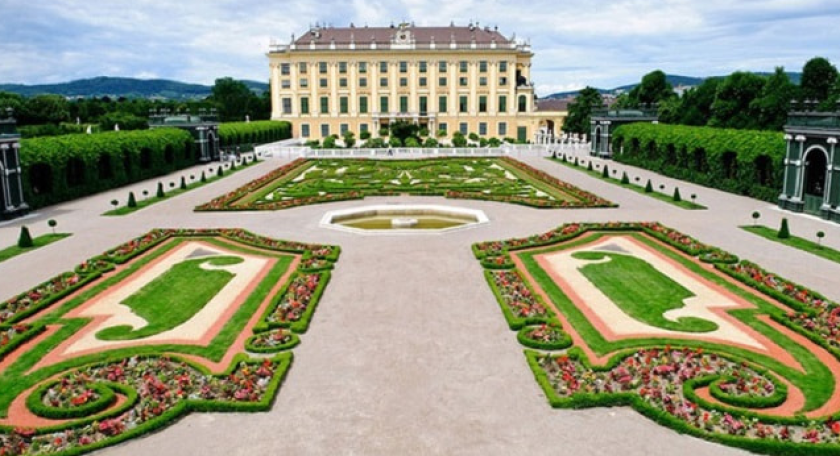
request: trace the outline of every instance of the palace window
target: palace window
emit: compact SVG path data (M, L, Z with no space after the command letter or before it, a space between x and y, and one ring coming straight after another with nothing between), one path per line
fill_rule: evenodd
M447 123L443 122L441 122L438 127L439 127L439 130L445 133L448 132L448 127Z
M480 122L479 125L479 135L482 136L486 136L487 134L487 123L485 122Z
M504 77L500 77L499 81L499 85L502 86L507 86L508 78L503 76Z
M466 135L468 134L468 124L465 122L463 122L459 124L459 130L461 134Z
M407 113L408 111L408 97L406 96L401 96L400 99L400 112L403 113Z
M399 79L399 83L400 87L407 87L408 85L408 78L403 77Z
M467 113L468 111L468 96L460 96L459 99L459 112L462 113Z
M322 74L326 74L327 72L327 62L319 62L319 72Z
M518 100L518 111L521 113L527 112L527 96L525 95L521 95Z
M423 77L419 78L419 86L422 87L427 87L428 83L428 81L426 77Z
M508 71L508 62L506 61L503 61L499 62L499 72L501 72L503 73Z
M299 62L298 66L299 68L298 72L301 74L307 74L308 69L308 66L306 62Z
M479 64L479 72L482 73L486 73L488 68L488 62L486 61L480 61Z
M300 101L300 108L301 114L308 114L310 113L309 104L309 98L307 97L302 97Z
M407 73L408 69L408 62L406 61L400 61L399 64L399 72L402 73Z
M328 79L326 78L320 78L319 82L319 86L322 88L324 88L328 87Z
M367 62L359 62L358 65L358 70L360 74L366 74L367 72Z
M339 62L338 65L340 74L346 74L347 72L347 62Z
M310 125L308 124L302 124L301 127L301 133L302 137L306 138L310 137Z
M359 99L359 110L360 114L367 114L368 112L368 97L366 96L361 96Z
M380 99L380 112L383 113L387 113L390 111L389 104L389 100L388 96L381 96Z
M425 96L420 96L419 99L419 106L420 114L422 115L426 115L428 111L428 98Z
M425 61L420 61L418 64L420 74L421 73L426 73L427 71L427 62Z
M359 79L359 87L365 88L366 86L367 88L367 78L363 77Z
M340 125L340 133L343 137L345 133L346 134L349 129L349 125L345 123L341 124Z
M462 87L464 87L468 85L468 78L466 77L460 77L459 80L459 85Z
M387 73L388 71L388 62L386 61L381 61L379 64L379 72L382 73Z
M507 134L507 123L505 122L499 122L498 127L498 135L502 137L506 136Z
M340 113L343 114L347 114L349 110L348 105L349 105L348 101L348 97L344 96L343 96L339 98L340 106Z
M448 111L447 104L447 96L440 96L439 99L439 103L438 112L442 113L446 113Z
M384 77L380 78L380 84L379 82L380 87L388 87L388 79L387 77Z
M285 79L281 80L281 88L286 89L290 89L291 87L291 81L288 79Z
M285 75L284 76L290 75L290 66L292 66L288 63L282 63L280 67L281 71L281 75Z
M506 113L507 111L507 96L503 95L499 95L498 105L498 109L497 111L501 113Z
M483 95L479 96L479 112L482 113L486 113L487 111L487 96Z
M329 114L329 97L324 96L320 98L320 113L323 114Z
M483 87L487 86L487 77L482 76L482 77L479 78L479 85Z
M468 70L468 62L466 61L460 61L459 64L459 71L462 73L466 73Z
M292 99L287 97L282 99L282 110L283 114L291 114L292 112Z
M447 62L445 61L439 61L438 64L438 71L441 73L445 73L447 70Z
M440 76L438 85L441 87L446 87L447 85L447 78L445 77L441 77Z
M340 78L339 81L339 87L344 88L345 88L348 86L348 82L347 78Z
M321 124L321 136L325 138L328 136L330 136L330 131L329 124Z
M307 88L308 86L308 79L306 78L301 78L299 82L300 87L303 88Z

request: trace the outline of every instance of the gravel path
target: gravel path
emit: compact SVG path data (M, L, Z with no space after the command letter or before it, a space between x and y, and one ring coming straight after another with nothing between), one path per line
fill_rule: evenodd
M39 211L28 219L0 225L0 246L15 243L21 223L29 224L34 236L48 231L46 219L57 219L59 231L74 233L70 238L0 264L0 299L5 299L153 227L241 227L266 236L342 245L343 253L310 328L294 351L295 362L271 412L255 414L193 414L158 433L95 453L103 455L154 455L381 454L498 454L647 455L730 455L746 453L675 433L626 408L573 411L551 409L531 373L513 331L509 330L469 248L472 242L540 233L567 221L656 220L756 262L780 274L840 300L840 265L744 233L737 225L751 223L750 212L760 210L762 223L776 227L783 215L790 219L792 232L808 237L820 230L826 231L825 243L840 249L840 225L778 211L769 204L675 181L627 167L628 175L666 184L668 193L676 183L683 195L695 194L708 211L686 211L601 181L536 156L519 157L527 163L620 204L620 209L542 210L490 202L399 197L311 206L270 213L192 213L191 208L265 173L287 160L275 158L212 184L125 217L99 217L113 198L124 200L129 191L155 190L158 179ZM325 210L395 201L438 204L485 210L491 224L445 235L367 237L318 227ZM177 182L182 172L159 180ZM199 167L182 174L198 173Z

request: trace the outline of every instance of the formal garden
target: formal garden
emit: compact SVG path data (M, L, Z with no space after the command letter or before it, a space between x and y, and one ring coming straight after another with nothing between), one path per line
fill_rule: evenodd
M658 223L573 223L535 236L474 244L473 251L510 327L526 350L527 361L552 406L560 408L583 408L628 405L656 422L681 432L716 442L767 454L837 454L840 448L840 335L836 323L840 307L818 294L756 265Z
M446 158L415 160L320 159L316 160L297 159L229 193L196 208L200 211L258 210L275 210L311 204L347 200L363 199L368 196L383 196L405 194L420 196L444 196L448 198L498 201L542 208L611 207L612 203L513 159L505 157L492 159Z
M55 277L0 304L0 454L79 454L130 439L159 429L192 412L247 412L268 410L293 360L291 349L300 343L340 253L338 247L269 239L240 229L216 229L208 230L154 230L79 264L75 269Z

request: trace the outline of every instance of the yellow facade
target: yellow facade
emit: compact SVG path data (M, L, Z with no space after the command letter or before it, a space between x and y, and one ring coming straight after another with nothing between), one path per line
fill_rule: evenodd
M427 128L432 134L443 129L449 138L456 130L466 134L475 133L482 137L513 138L530 141L540 122L535 116L534 91L530 76L532 54L528 45L509 41L486 28L477 38L473 28L451 27L450 40L437 43L428 33L444 34L450 28L421 29L404 25L397 28L383 29L314 29L302 38L287 45L274 45L269 53L271 81L272 119L291 121L296 138L320 139L332 134L369 131L376 138L381 129L398 120L407 120ZM456 41L456 31L459 37L472 36L470 41ZM370 41L363 41L367 31L372 31Z

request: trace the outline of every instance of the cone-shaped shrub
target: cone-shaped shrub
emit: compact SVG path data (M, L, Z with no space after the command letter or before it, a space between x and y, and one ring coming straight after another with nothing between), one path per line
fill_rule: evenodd
M18 247L23 248L30 248L34 246L34 244L31 235L27 226L22 226L21 229L18 241Z
M202 171L200 178L200 182L205 183L207 182L207 179L204 171Z
M159 182L157 187L157 191L156 196L159 198L164 198L165 196L164 188L162 182Z
M186 181L184 176L181 176L180 185L180 189L182 190L186 190L187 188L187 186Z
M645 193L652 193L653 191L653 189L651 181L650 182L649 178L644 189Z
M607 178L609 177L609 173L608 166L605 164L602 170L602 176L603 178Z
M217 169L217 175L218 177L222 177L224 175L223 166L221 165L219 165Z
M130 192L128 198L127 206L131 208L133 208L137 207L137 204L134 192Z
M676 187L675 187L673 195L673 201L678 202L682 201L681 200L681 196L678 188Z
M788 221L787 218L783 218L781 224L780 228L778 232L777 237L781 239L786 239L790 238L790 233L788 225Z
M578 158L576 156L573 163L574 165L575 166L579 166Z
M621 184L626 185L628 185L630 182L628 175L627 176L626 172L623 172L621 180Z
M592 171L593 169L591 159L588 163L587 168L588 171Z

